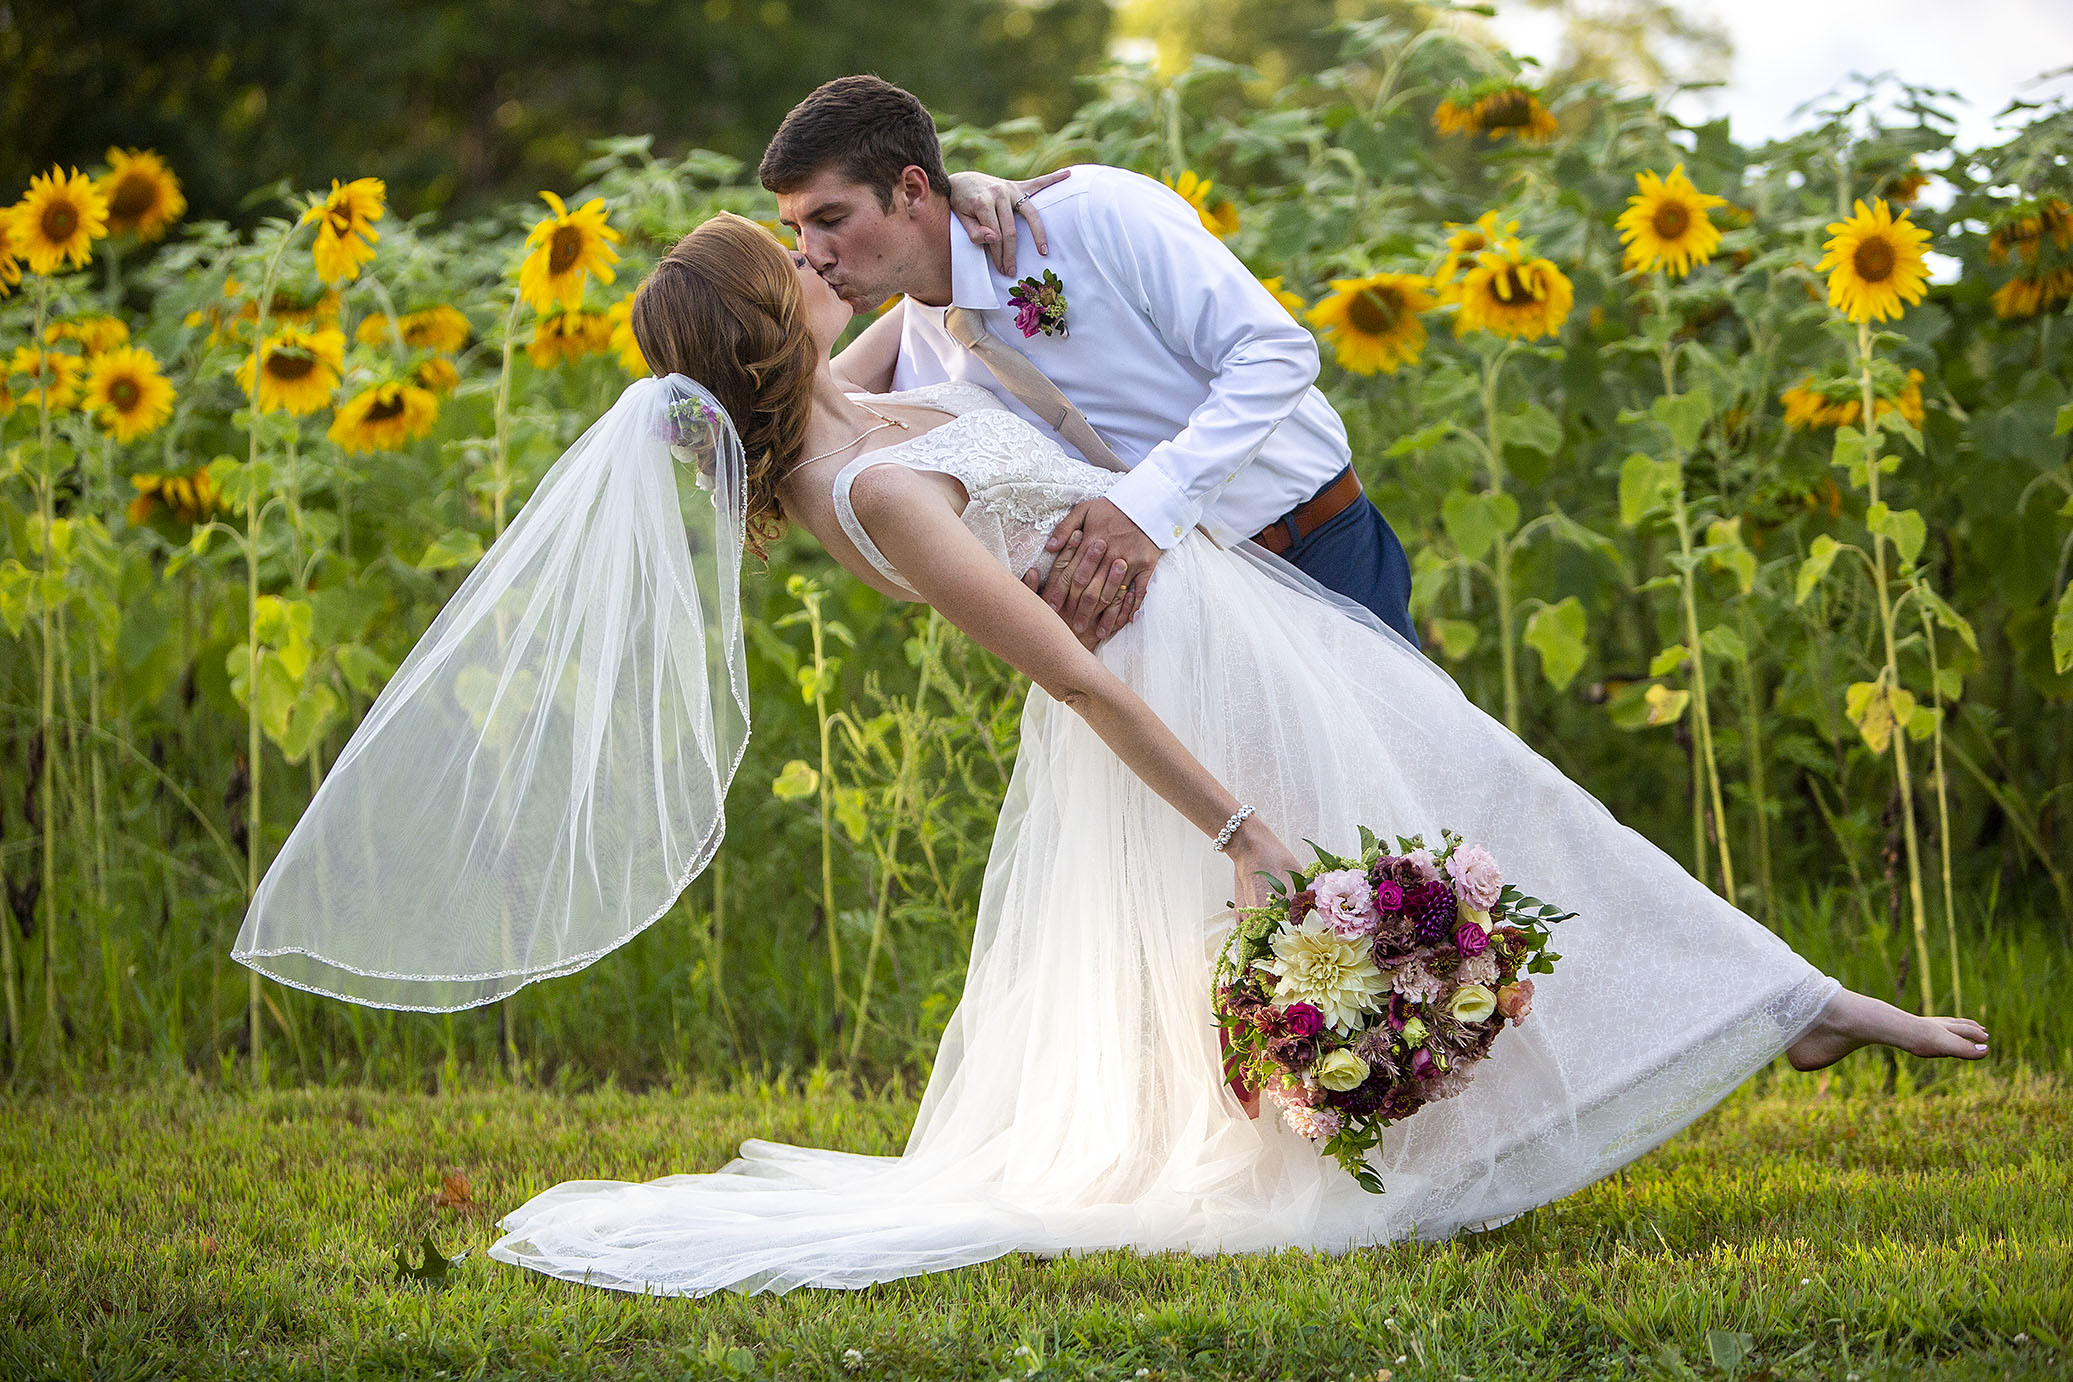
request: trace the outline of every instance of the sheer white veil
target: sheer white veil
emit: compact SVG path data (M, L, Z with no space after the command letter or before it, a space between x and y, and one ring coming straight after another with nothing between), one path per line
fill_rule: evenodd
M568 974L619 946L662 915L715 854L724 832L723 802L750 732L739 592L745 488L740 438L717 399L685 375L639 380L565 452L382 689L256 890L231 954L241 963L292 986L375 1007L447 1012L490 1003L534 980ZM678 486L676 463L692 467L694 485Z

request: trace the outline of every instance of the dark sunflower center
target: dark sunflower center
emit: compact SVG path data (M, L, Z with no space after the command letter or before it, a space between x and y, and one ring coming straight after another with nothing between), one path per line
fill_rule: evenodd
M134 220L150 210L156 200L156 185L149 177L135 173L128 173L118 183L110 200L110 211L113 216L125 220Z
M1666 240L1676 240L1686 232L1691 222L1689 210L1684 204L1674 201L1666 201L1658 206L1653 217L1653 228L1659 237Z
M79 230L80 220L77 208L68 201L53 201L45 207L40 220L40 227L45 238L56 243L66 241Z
M584 241L583 233L577 226L564 225L556 228L551 238L548 262L549 273L556 275L565 273L576 263L582 252Z
M401 415L404 411L404 404L400 391L383 395L369 407L365 415L365 420L370 423L377 423L391 420Z
M1501 303L1508 305L1535 299L1537 294L1532 280L1522 272L1522 266L1511 265L1506 267L1492 277L1490 287L1492 295Z
M1857 275L1867 283L1880 283L1890 277L1896 265L1896 254L1891 241L1882 236L1873 236L1861 241L1853 255L1853 266Z
M1480 111L1484 126L1491 129L1523 127L1532 121L1532 98L1528 92L1514 88L1492 94L1482 102Z
M268 355L266 368L269 375L279 381L286 383L299 381L309 376L315 370L316 362L312 355L284 350L275 350Z
M142 392L137 382L133 379L125 377L114 381L109 388L109 399L118 411L127 412L135 408L141 402Z
M1395 288L1369 287L1353 298L1347 309L1348 322L1360 332L1371 335L1385 334L1398 326L1405 313L1405 305L1401 293Z

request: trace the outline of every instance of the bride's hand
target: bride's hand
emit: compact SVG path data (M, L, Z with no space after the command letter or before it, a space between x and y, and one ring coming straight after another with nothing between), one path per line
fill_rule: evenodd
M950 206L975 245L988 246L991 259L1001 275L1012 277L1015 270L1016 236L1013 230L1013 216L1020 215L1028 222L1035 247L1040 255L1048 254L1048 242L1041 217L1027 201L1029 196L1071 175L1069 168L1018 182L1005 180L972 169L950 174Z
M1236 874L1233 899L1239 910L1261 905L1273 896L1261 872L1285 880L1305 866L1256 814L1244 820L1227 848Z

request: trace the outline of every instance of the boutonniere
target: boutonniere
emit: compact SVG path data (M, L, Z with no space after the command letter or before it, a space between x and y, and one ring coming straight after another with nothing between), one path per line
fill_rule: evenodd
M1016 325L1027 339L1040 331L1047 335L1067 336L1066 319L1067 303L1062 282L1053 271L1046 270L1040 280L1034 275L1014 284L1008 301L1017 308Z

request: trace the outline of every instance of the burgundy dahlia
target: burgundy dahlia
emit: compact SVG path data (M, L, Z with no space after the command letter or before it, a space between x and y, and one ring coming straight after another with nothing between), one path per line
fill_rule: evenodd
M1452 889L1445 880L1430 880L1420 885L1407 896L1404 911L1411 918L1414 934L1422 944L1437 944L1453 932L1458 912L1458 904Z

